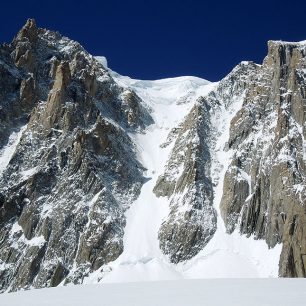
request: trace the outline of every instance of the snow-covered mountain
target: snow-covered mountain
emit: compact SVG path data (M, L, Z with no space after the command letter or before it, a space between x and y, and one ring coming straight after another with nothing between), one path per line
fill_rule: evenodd
M305 114L306 104L306 43L269 42L268 54L262 65L243 61L227 76L219 82L214 83L195 77L182 77L151 81L135 80L121 75L108 68L105 57L93 57L78 43L49 30L37 28L34 20L28 20L11 44L0 46L0 291L13 291L24 288L37 288L69 284L107 282L162 280L193 278L306 276L305 202L306 148Z

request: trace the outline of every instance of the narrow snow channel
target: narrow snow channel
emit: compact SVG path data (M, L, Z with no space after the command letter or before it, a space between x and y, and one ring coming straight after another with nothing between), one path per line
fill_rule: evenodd
M0 150L0 176L6 168L14 154L17 146L25 129L26 129L26 125L22 127L21 127L19 131L17 132L13 132L10 136L7 145Z
M152 111L151 115L155 123L150 125L145 132L130 135L137 147L139 161L147 170L145 174L148 180L142 187L139 197L127 212L126 217L127 221L124 238L124 251L118 259L108 265L109 272L104 275L102 282L142 281L176 279L183 277L169 262L162 253L159 247L158 231L162 222L167 216L169 212L169 202L167 198L159 198L153 193L153 189L159 176L164 173L164 167L169 156L172 146L165 148L160 147L166 140L171 129L177 126L189 112L199 96L208 92L214 85L205 80L193 77L185 77L152 81L143 81L135 80L125 77L117 76L117 81L122 86L132 87ZM91 276L89 282L96 281L100 278L98 273Z

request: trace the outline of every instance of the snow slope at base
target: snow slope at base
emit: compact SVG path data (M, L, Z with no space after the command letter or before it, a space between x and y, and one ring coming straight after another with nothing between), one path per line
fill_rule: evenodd
M306 279L217 279L209 280L190 280L158 282L115 284L89 285L61 287L26 291L21 292L4 294L0 295L0 306L82 306L86 305L97 306L179 306L201 306L205 305L214 306L300 306L305 305L306 295Z
M270 251L265 242L242 236L236 232L231 235L226 234L224 225L220 215L219 206L222 194L224 174L230 162L232 152L225 152L224 147L228 138L230 121L241 106L242 100L238 100L228 109L221 109L213 119L218 141L215 145L215 157L213 161L212 170L213 179L216 186L214 189L215 197L214 205L218 215L218 228L213 238L205 248L196 256L187 262L174 265L160 252L158 237L158 231L162 221L166 219L169 212L169 200L165 198L158 198L154 195L153 190L158 176L162 174L173 144L164 149L159 146L165 141L172 128L177 127L193 106L199 96L204 96L218 85L195 77L183 77L153 81L146 81L136 80L111 72L114 78L120 86L131 88L138 94L151 110L154 123L143 133L130 134L138 149L139 159L146 168L146 175L148 180L143 186L139 197L127 212L127 221L124 238L124 251L118 259L92 274L83 281L87 284L101 282L125 282L142 281L205 278L227 278L238 277L242 278L255 277L278 277L278 264L281 246L277 246Z

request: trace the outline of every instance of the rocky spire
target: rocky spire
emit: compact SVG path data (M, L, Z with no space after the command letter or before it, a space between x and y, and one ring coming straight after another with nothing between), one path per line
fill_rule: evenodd
M17 35L16 39L17 41L26 39L31 43L35 43L37 39L38 35L38 29L36 25L36 23L34 19L28 19L26 23L22 28Z

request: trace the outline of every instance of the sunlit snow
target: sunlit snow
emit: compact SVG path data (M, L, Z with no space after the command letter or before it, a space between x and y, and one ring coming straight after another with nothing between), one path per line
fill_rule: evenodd
M9 163L21 138L23 132L26 128L26 126L24 126L17 132L13 132L10 136L7 145L3 147L0 151L0 176Z
M61 287L26 291L14 293L0 294L0 306L82 306L86 305L95 306L190 306L261 306L304 306L306 298L305 279L208 279L204 280L193 280L135 283L91 285Z

